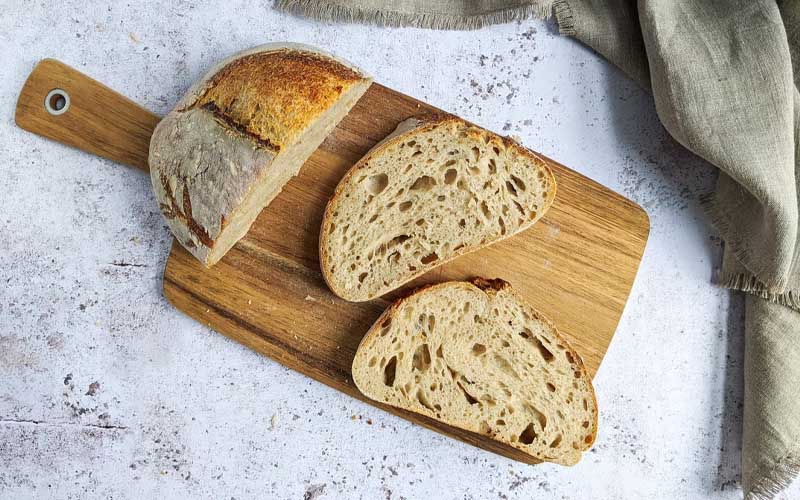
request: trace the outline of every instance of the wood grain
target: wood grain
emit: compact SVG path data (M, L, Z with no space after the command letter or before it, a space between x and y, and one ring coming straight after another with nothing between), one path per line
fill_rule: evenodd
M366 401L351 381L350 366L361 337L393 298L413 287L432 282L481 276L508 280L531 304L551 318L582 356L591 375L595 373L607 349L626 303L649 233L648 217L639 206L568 168L546 158L557 178L558 193L552 208L537 225L519 235L439 267L394 294L368 303L349 303L330 294L319 272L317 239L324 206L340 178L353 163L404 119L439 112L435 108L375 83L353 109L257 220L247 235L214 267L208 271L177 243L173 244L164 274L164 292L168 300L191 317L273 359L349 395ZM146 168L148 141L143 138L158 120L156 116L60 63L44 61L36 69L54 70L27 81L17 112L17 122L25 129L138 168ZM429 428L512 459L533 463L529 456L513 448L472 433L447 426L426 417L367 401L378 407ZM53 123L53 118L34 109L52 87L66 88L59 78L66 78L76 96L93 96L77 118ZM114 128L107 126L100 111L113 105L125 109L114 118ZM77 132L89 137L75 138Z
M134 102L85 75L56 60L44 59L37 64L27 79L19 95L15 115L15 123L23 129L96 155L147 171L148 163L149 139L160 118ZM68 93L71 103L69 109L64 114L55 116L48 113L44 105L45 97L53 89L61 89Z

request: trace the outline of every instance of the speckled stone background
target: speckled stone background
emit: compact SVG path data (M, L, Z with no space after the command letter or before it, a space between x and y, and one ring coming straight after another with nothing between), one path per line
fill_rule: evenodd
M721 245L696 200L713 186L713 169L673 142L659 125L650 96L589 50L537 19L469 32L444 32L316 23L276 13L269 2L101 2L0 0L0 51L3 69L0 81L0 421L0 498L272 498L276 499L559 498L738 498L742 397L742 299L712 285ZM63 60L158 113L165 113L195 78L216 60L251 45L282 39L322 46L364 67L385 84L499 132L521 136L524 143L632 198L646 209L653 223L650 241L625 314L595 382L601 411L598 443L575 468L521 465L445 438L353 400L250 351L174 311L161 294L161 275L171 238L157 210L146 175L36 137L13 126L13 112L18 92L36 61L47 56ZM781 498L800 497L799 484Z

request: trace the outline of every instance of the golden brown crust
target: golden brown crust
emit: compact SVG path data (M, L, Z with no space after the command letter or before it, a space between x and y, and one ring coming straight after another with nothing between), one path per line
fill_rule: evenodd
M480 277L476 277L469 281L451 281L424 285L414 289L394 301L379 317L366 333L360 342L357 351L368 348L378 336L384 322L388 319L393 317L399 308L413 297L421 293L432 292L439 288L455 286L475 287L489 295L495 295L503 291L513 294L519 303L525 305L534 318L548 325L552 330L557 338L563 341L563 345L572 355L578 370L579 378L583 380L591 380L580 355L563 336L552 321L526 302L507 281L499 278L492 279ZM596 395L593 387L590 382L589 386L594 409L591 435L591 442L584 441L584 450L578 450L577 456L567 455L556 460L544 458L544 460L570 466L575 465L580 459L580 452L591 448L596 439L598 430L598 416ZM512 444L516 449L525 450ZM533 457L540 460L543 457ZM413 412L413 408L406 409Z
M329 274L328 255L323 244L323 237L327 232L332 219L332 206L336 204L351 178L358 174L360 170L366 168L372 158L379 154L385 149L399 142L406 140L408 134L413 134L429 130L447 122L454 122L466 126L466 133L477 139L483 139L489 133L489 142L502 143L505 147L514 149L522 155L532 159L543 166L549 177L549 184L552 188L541 210L542 214L548 211L554 200L558 189L554 174L547 163L540 157L514 140L488 131L449 113L441 112L428 114L417 118L420 122L419 126L379 143L346 172L337 185L327 204L323 215L318 245L318 249L321 268L323 278L330 290L340 297L345 298L346 293L335 286ZM464 248L454 252L447 258L440 259L438 265L443 265L462 255L475 251L513 236L515 232L474 248ZM428 272L431 269L423 268L406 281L410 281ZM379 296L394 288L388 287Z
M340 62L317 54L290 49L251 54L235 60L217 72L208 84L205 90L191 106L212 109L228 122L237 124L240 131L257 139L276 151L292 143L308 124L334 104L351 85L363 80L364 76Z
M507 288L510 288L510 284L504 280L499 278L491 279L476 277L471 280L471 283L483 291L493 290L494 291L500 291Z

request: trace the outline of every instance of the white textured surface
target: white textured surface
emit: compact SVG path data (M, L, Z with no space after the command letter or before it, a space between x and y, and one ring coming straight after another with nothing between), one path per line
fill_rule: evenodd
M660 127L649 96L590 51L535 19L471 32L443 32L314 23L272 12L270 2L172 2L112 3L90 7L79 1L38 3L0 0L0 47L4 68L0 86L0 233L0 435L0 499L147 497L281 498L737 498L741 424L742 301L711 285L720 246L696 200L713 185L712 169L676 145ZM596 446L576 468L521 465L445 438L353 400L243 348L173 310L161 296L161 274L170 239L153 200L147 176L26 133L12 125L17 92L36 61L46 56L61 59L157 112L165 113L194 79L218 59L250 46L280 39L319 45L362 66L383 83L500 132L519 135L524 143L629 196L647 209L652 225L651 237L628 307L595 382L602 416ZM798 484L782 498L798 498Z

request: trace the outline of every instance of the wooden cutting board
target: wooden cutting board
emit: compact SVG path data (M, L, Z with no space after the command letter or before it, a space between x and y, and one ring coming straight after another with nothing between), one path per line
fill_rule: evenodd
M325 285L318 266L318 233L324 206L340 178L367 150L407 118L439 111L434 107L375 83L270 206L263 211L248 233L215 267L207 271L174 241L164 273L164 293L168 300L186 314L247 346L340 391L439 432L520 461L532 462L529 456L487 438L438 423L428 418L368 401L358 392L350 377L351 362L361 337L397 293L427 283L481 276L508 280L531 304L551 318L583 358L590 373L594 375L608 347L622 313L648 237L650 221L641 207L599 184L547 158L559 184L555 204L539 223L528 231L437 268L395 294L367 303L349 303L334 296ZM44 60L37 65L20 93L15 122L26 130L146 171L149 139L159 117L59 61ZM56 116L46 110L45 99L56 88L69 96L69 107ZM51 109L66 103L57 96L50 98Z

